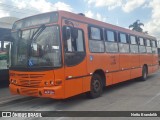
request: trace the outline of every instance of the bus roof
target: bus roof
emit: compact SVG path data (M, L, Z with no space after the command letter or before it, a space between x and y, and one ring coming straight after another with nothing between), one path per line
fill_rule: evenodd
M69 12L65 11L60 11L62 10L58 11L61 16L64 17L69 18L69 19L81 22L92 25L98 26L100 27L109 29L125 33L134 35L142 37L156 40L156 38L152 36L148 35L147 34L135 31L129 29L114 25L100 21L90 18L89 18L85 16Z
M150 35L143 33L135 31L125 28L111 24L100 21L90 18L89 18L85 16L69 12L68 11L58 10L59 11L55 11L44 13L39 14L31 16L21 19L20 19L15 22L19 22L18 21L30 18L34 16L38 16L40 15L53 13L58 12L59 16L63 18L65 18L79 22L91 25L109 29L117 31L124 33L125 33L138 36L141 37L147 38L151 39L156 40L156 38Z

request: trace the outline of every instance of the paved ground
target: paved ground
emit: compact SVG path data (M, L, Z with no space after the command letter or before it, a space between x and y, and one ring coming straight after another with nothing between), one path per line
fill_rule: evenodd
M109 87L106 88L103 93L102 97L95 99L87 99L84 94L74 97L70 98L66 100L56 100L43 98L27 97L16 95L10 95L9 90L8 88L0 88L0 111L12 111L16 110L23 111L27 110L32 111L85 111L138 111L160 111L160 71L156 73L149 76L148 80L143 82L141 81L133 80L122 83ZM54 119L59 120L78 120L82 119L85 120L91 119L89 120L104 119L113 120L117 118L67 118L61 117L59 118L55 118ZM129 117L131 118L119 118L117 119L124 120L143 120L147 119L148 120L152 120L153 118L133 118ZM160 118L154 118L155 119L160 120ZM52 119L54 118L46 118L47 119ZM13 119L18 120L17 118L12 119L15 120Z

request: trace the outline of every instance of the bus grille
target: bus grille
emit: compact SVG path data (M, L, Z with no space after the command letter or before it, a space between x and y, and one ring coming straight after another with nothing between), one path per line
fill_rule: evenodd
M41 80L19 80L20 82L21 87L22 86L31 87L39 87L41 83Z
M21 94L27 95L30 96L38 96L38 89L31 89L25 88L21 88L20 90Z
M21 86L28 87L40 87L41 85L41 83L45 76L45 74L16 74L16 75L19 80L18 84Z
M21 78L40 78L44 76L46 74L18 74L17 76Z

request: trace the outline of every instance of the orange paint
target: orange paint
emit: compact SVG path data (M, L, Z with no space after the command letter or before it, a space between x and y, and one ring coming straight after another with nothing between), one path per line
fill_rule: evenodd
M148 69L148 73L152 73L158 70L158 54L149 54L145 53L143 54L137 53L139 54L125 53L109 53L105 52L101 53L91 53L89 49L88 30L88 25L98 26L102 28L109 29L122 32L127 34L131 34L137 36L139 36L150 39L156 39L150 36L133 31L123 28L102 22L98 21L82 16L68 12L62 11L58 11L59 19L57 23L60 27L60 31L62 51L62 67L50 70L32 71L10 70L10 89L11 93L16 94L31 96L43 97L47 97L57 99L63 99L79 94L90 91L90 84L92 76L96 70L101 70L105 74L106 80L106 86L114 84L135 78L142 76L142 67L147 64ZM72 66L67 66L65 63L64 42L62 38L62 26L66 26L65 20L68 19L74 24L76 28L83 30L84 34L84 38L86 53L86 55L82 62L76 65ZM50 92L52 94L45 94ZM47 91L46 93L43 91Z

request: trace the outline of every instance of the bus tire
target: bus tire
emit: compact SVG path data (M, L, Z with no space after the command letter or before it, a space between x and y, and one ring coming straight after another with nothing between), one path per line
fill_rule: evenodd
M142 81L146 81L147 79L148 74L147 69L146 65L145 67L144 65L142 71L142 75L141 79Z
M92 77L91 81L90 90L90 91L86 93L88 94L86 94L88 98L92 98L90 99L96 98L101 96L103 89L102 81L101 77L97 74L94 74Z

